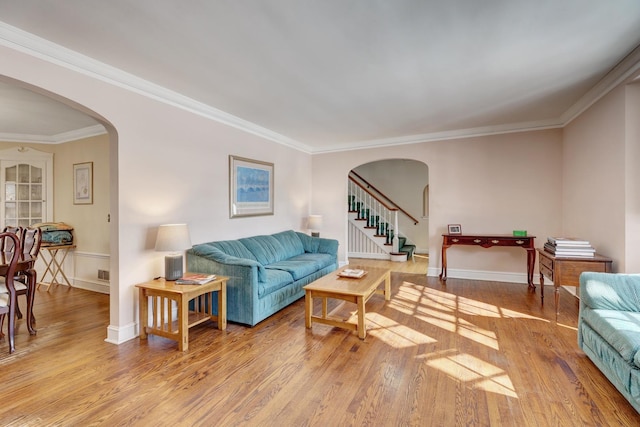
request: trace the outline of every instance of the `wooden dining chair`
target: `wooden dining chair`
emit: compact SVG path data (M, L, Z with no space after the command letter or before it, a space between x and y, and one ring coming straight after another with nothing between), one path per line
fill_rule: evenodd
M35 289L37 279L35 269L35 263L39 254L41 243L41 231L39 228L28 227L21 229L20 236L20 244L22 256L33 258L27 272L21 272L14 278L14 285L17 296L22 295L27 296L29 285L33 289ZM21 319L22 315L18 304L16 304L16 313L18 318ZM36 322L32 312L32 322ZM33 304L33 300L29 303ZM0 329L2 325L0 321Z
M15 351L15 321L16 293L13 282L16 272L16 267L18 260L21 255L19 250L12 250L14 251L0 253L0 259L7 292L0 295L0 319L1 317L0 326L5 318L8 314L8 324L9 352L12 353ZM9 243L14 249L19 247L19 240L15 233L9 232L4 232L0 234L0 245L6 248ZM2 328L0 327L0 336L2 336Z
M17 295L26 295L27 291L27 285L25 276L14 277L14 285ZM4 228L3 233L10 232L15 234L18 238L20 242L20 246L22 246L22 241L24 229L21 227L8 226ZM8 239L2 239L0 242L0 252L13 252L13 242ZM0 277L0 294L6 294L7 290L4 277ZM22 313L18 305L16 305L16 315L20 320L22 317ZM0 330L2 330L4 318L0 316ZM23 249L21 253L25 253Z

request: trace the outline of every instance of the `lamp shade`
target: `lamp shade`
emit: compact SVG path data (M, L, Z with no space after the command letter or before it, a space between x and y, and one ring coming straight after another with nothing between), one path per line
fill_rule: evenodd
M186 224L167 224L159 226L155 248L156 251L164 251L169 252L182 251L192 247L188 228Z
M310 215L308 219L308 228L312 230L320 230L322 227L323 223L323 219L322 215Z

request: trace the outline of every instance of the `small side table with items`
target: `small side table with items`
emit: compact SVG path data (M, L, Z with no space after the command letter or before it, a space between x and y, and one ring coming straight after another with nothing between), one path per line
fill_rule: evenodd
M64 270L64 263L69 251L75 249L76 245L50 245L46 246L42 245L40 249L41 258L45 264L45 270L37 286L44 285L48 286L47 290L48 292L53 285L65 285L71 287L71 283ZM52 276L48 282L47 279L48 275Z
M564 286L572 286L579 287L579 278L581 273L586 271L597 272L612 272L612 259L596 254L592 257L559 257L543 249L537 249L539 256L539 265L541 296L544 297L544 278L545 276L554 282L554 291L556 318L559 312L559 287Z
M156 335L178 341L178 350L185 352L188 348L188 329L209 320L217 321L218 330L225 330L227 322L226 315L226 284L229 278L224 276L218 276L213 280L205 284L189 285L180 285L173 281L167 281L163 278L136 285L139 289L140 319L140 339L146 339L148 334ZM213 314L213 297L212 292L218 292L218 315ZM177 319L173 317L173 301L177 306ZM193 299L193 309L189 310L189 304ZM148 319L151 312L152 318Z

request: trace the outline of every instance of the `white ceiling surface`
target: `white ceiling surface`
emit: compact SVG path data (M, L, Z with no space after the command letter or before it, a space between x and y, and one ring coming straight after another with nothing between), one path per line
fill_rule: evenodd
M66 0L62 1L0 0L0 22L4 27L0 42L7 42L7 29L19 29L81 54L99 62L121 70L121 81L151 83L168 97L178 94L207 114L238 118L234 124L310 152L318 152L486 133L562 126L578 108L599 96L594 91L611 70L640 45L640 0L446 0L240 0L135 0ZM73 114L50 101L44 106L35 94L4 84L0 88L0 133L56 135L96 124L90 118ZM639 69L636 60L615 73L624 77Z

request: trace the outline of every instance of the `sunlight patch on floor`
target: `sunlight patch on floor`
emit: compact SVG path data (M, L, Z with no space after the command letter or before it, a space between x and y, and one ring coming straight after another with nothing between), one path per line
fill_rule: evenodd
M367 334L373 336L391 346L398 348L405 348L421 344L427 344L437 342L434 338L430 337L415 330L377 313L366 313Z
M430 355L420 356L426 358L425 362L429 367L440 370L454 380L465 384L472 388L479 389L489 392L500 394L510 397L518 397L512 382L505 371L496 366L482 360L472 355L450 351L451 354L439 355Z

